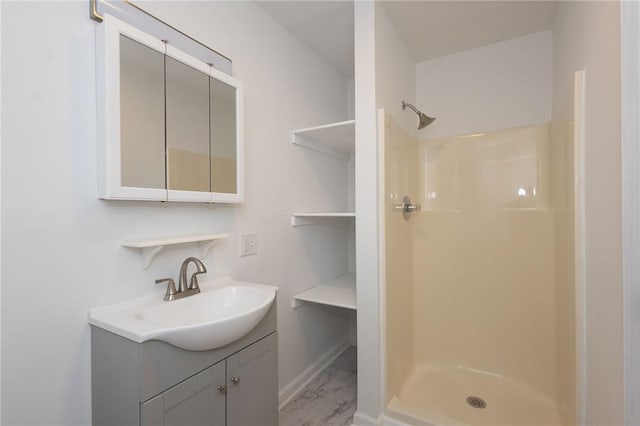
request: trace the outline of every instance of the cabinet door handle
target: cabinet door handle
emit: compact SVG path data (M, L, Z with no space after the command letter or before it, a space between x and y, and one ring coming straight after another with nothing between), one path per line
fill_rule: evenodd
M238 385L240 382L240 377L233 376L232 375L231 380L235 385Z
M222 394L226 393L226 386L224 385L219 385L215 388Z

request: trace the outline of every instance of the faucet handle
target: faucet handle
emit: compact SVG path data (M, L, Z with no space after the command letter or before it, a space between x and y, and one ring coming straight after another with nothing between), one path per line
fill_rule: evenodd
M174 280L171 278L161 278L163 279L159 279L155 280L155 283L158 284L164 283L168 283L166 292L164 298L165 301L172 300L174 299L177 292L176 289Z
M193 273L190 279L189 289L192 289L197 290L198 294L200 292L199 285L197 277L197 275L199 275L206 272L206 267L205 270L202 272L197 272Z

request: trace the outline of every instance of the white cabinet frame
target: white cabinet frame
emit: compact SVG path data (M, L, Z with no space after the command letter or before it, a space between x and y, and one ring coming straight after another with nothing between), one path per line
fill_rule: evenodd
M167 201L167 191L163 188L149 188L127 187L122 184L120 129L120 33L164 55L165 48L164 43L135 28L106 14L103 23L97 27L96 42L96 54L97 98L98 181L98 194L100 198L119 200L140 200Z
M113 200L135 200L225 203L242 203L244 199L244 145L243 90L242 82L175 48L105 13L103 23L97 27L96 42L97 111L98 171L98 198ZM225 193L172 190L165 188L150 188L128 187L122 185L120 119L120 35L123 35L164 55L168 56L236 89L236 193ZM165 161L165 175L167 165Z

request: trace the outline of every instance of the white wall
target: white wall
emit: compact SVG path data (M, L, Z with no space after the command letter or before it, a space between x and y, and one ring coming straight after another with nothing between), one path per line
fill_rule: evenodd
M623 425L622 286L621 231L621 159L620 114L620 12L618 2L559 2L553 28L554 69L553 106L554 120L568 120L573 73L584 68L586 76L585 147L585 181L586 259L586 385L586 424L591 425Z
M375 35L376 63L376 99L377 107L385 109L409 135L415 135L419 118L410 109L402 110L402 100L412 104L416 105L416 71L415 62L404 42L391 21L382 2L376 6L376 31Z
M622 78L621 85L622 107L621 111L622 119L622 158L623 250L624 312L624 370L625 392L624 412L626 424L640 424L640 359L637 355L640 351L640 310L637 302L640 298L640 288L637 284L640 280L640 225L640 144L640 122L637 117L640 110L640 4L636 2L623 2L621 6L621 56Z
M381 298L381 287L379 265L379 214L379 153L377 145L377 108L385 108L408 133L414 135L417 118L412 112L402 110L401 103L403 99L413 104L415 100L415 69L414 62L381 3L365 2L355 2L355 97L356 133L356 201L357 217L356 221L358 294L358 410L354 419L357 424L374 424L382 413L383 383L381 366L383 350L380 329L382 321L380 308Z
M377 173L376 122L375 40L375 3L367 1L354 3L355 91L355 143L357 152L355 168L356 205L356 262L357 284L358 396L358 407L354 417L354 424L363 425L376 424L381 407L380 356L381 347L380 334L378 271L378 189L376 185Z
M548 122L551 116L552 70L552 31L543 31L514 39L416 64L417 107L426 114L438 118L434 123L419 132L420 139L427 139L484 132L495 130L533 125Z
M355 119L355 79L352 79L347 82L347 119Z
M294 311L289 307L291 295L312 283L347 271L345 237L341 230L322 227L290 228L288 215L296 209L343 208L347 201L345 184L348 169L343 161L309 154L289 143L288 130L346 119L346 81L251 2L143 3L146 9L233 59L235 76L244 82L246 135L246 202L241 206L218 206L174 203L108 202L96 199L96 119L94 33L97 23L89 20L87 2L43 3L2 3L2 271L2 411L2 425L90 425L90 341L87 311L92 307L156 291L154 278L177 275L181 260L196 253L196 246L174 247L161 252L149 270L140 270L138 251L119 247L121 239L201 232L229 232L232 238L217 245L205 260L210 276L230 274L237 278L279 285L280 377L281 388L338 341L347 337L347 315L340 310L304 306ZM258 232L258 256L238 258L237 234L254 231Z
M1 367L2 361L2 326L1 313L0 315L0 424L2 417L2 371ZM2 84L0 84L0 189L2 186L1 160L2 144ZM2 283L2 244L0 244L0 305L1 307ZM2 2L0 2L0 58L2 58ZM2 223L2 204L1 189L0 191L0 233L1 235ZM2 71L0 66L0 83L2 80Z

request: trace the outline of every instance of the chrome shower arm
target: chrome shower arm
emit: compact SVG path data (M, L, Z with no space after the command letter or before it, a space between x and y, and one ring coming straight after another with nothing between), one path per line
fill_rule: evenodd
M402 106L403 110L407 108L408 108L415 112L417 115L419 119L418 130L419 130L427 126L432 123L435 119L436 118L430 117L420 111L414 106L411 104L407 103L404 101L402 101Z
M422 113L416 107L411 104L407 103L404 101L402 101L402 108L403 110L408 107L410 109L416 113L416 114L420 115Z

